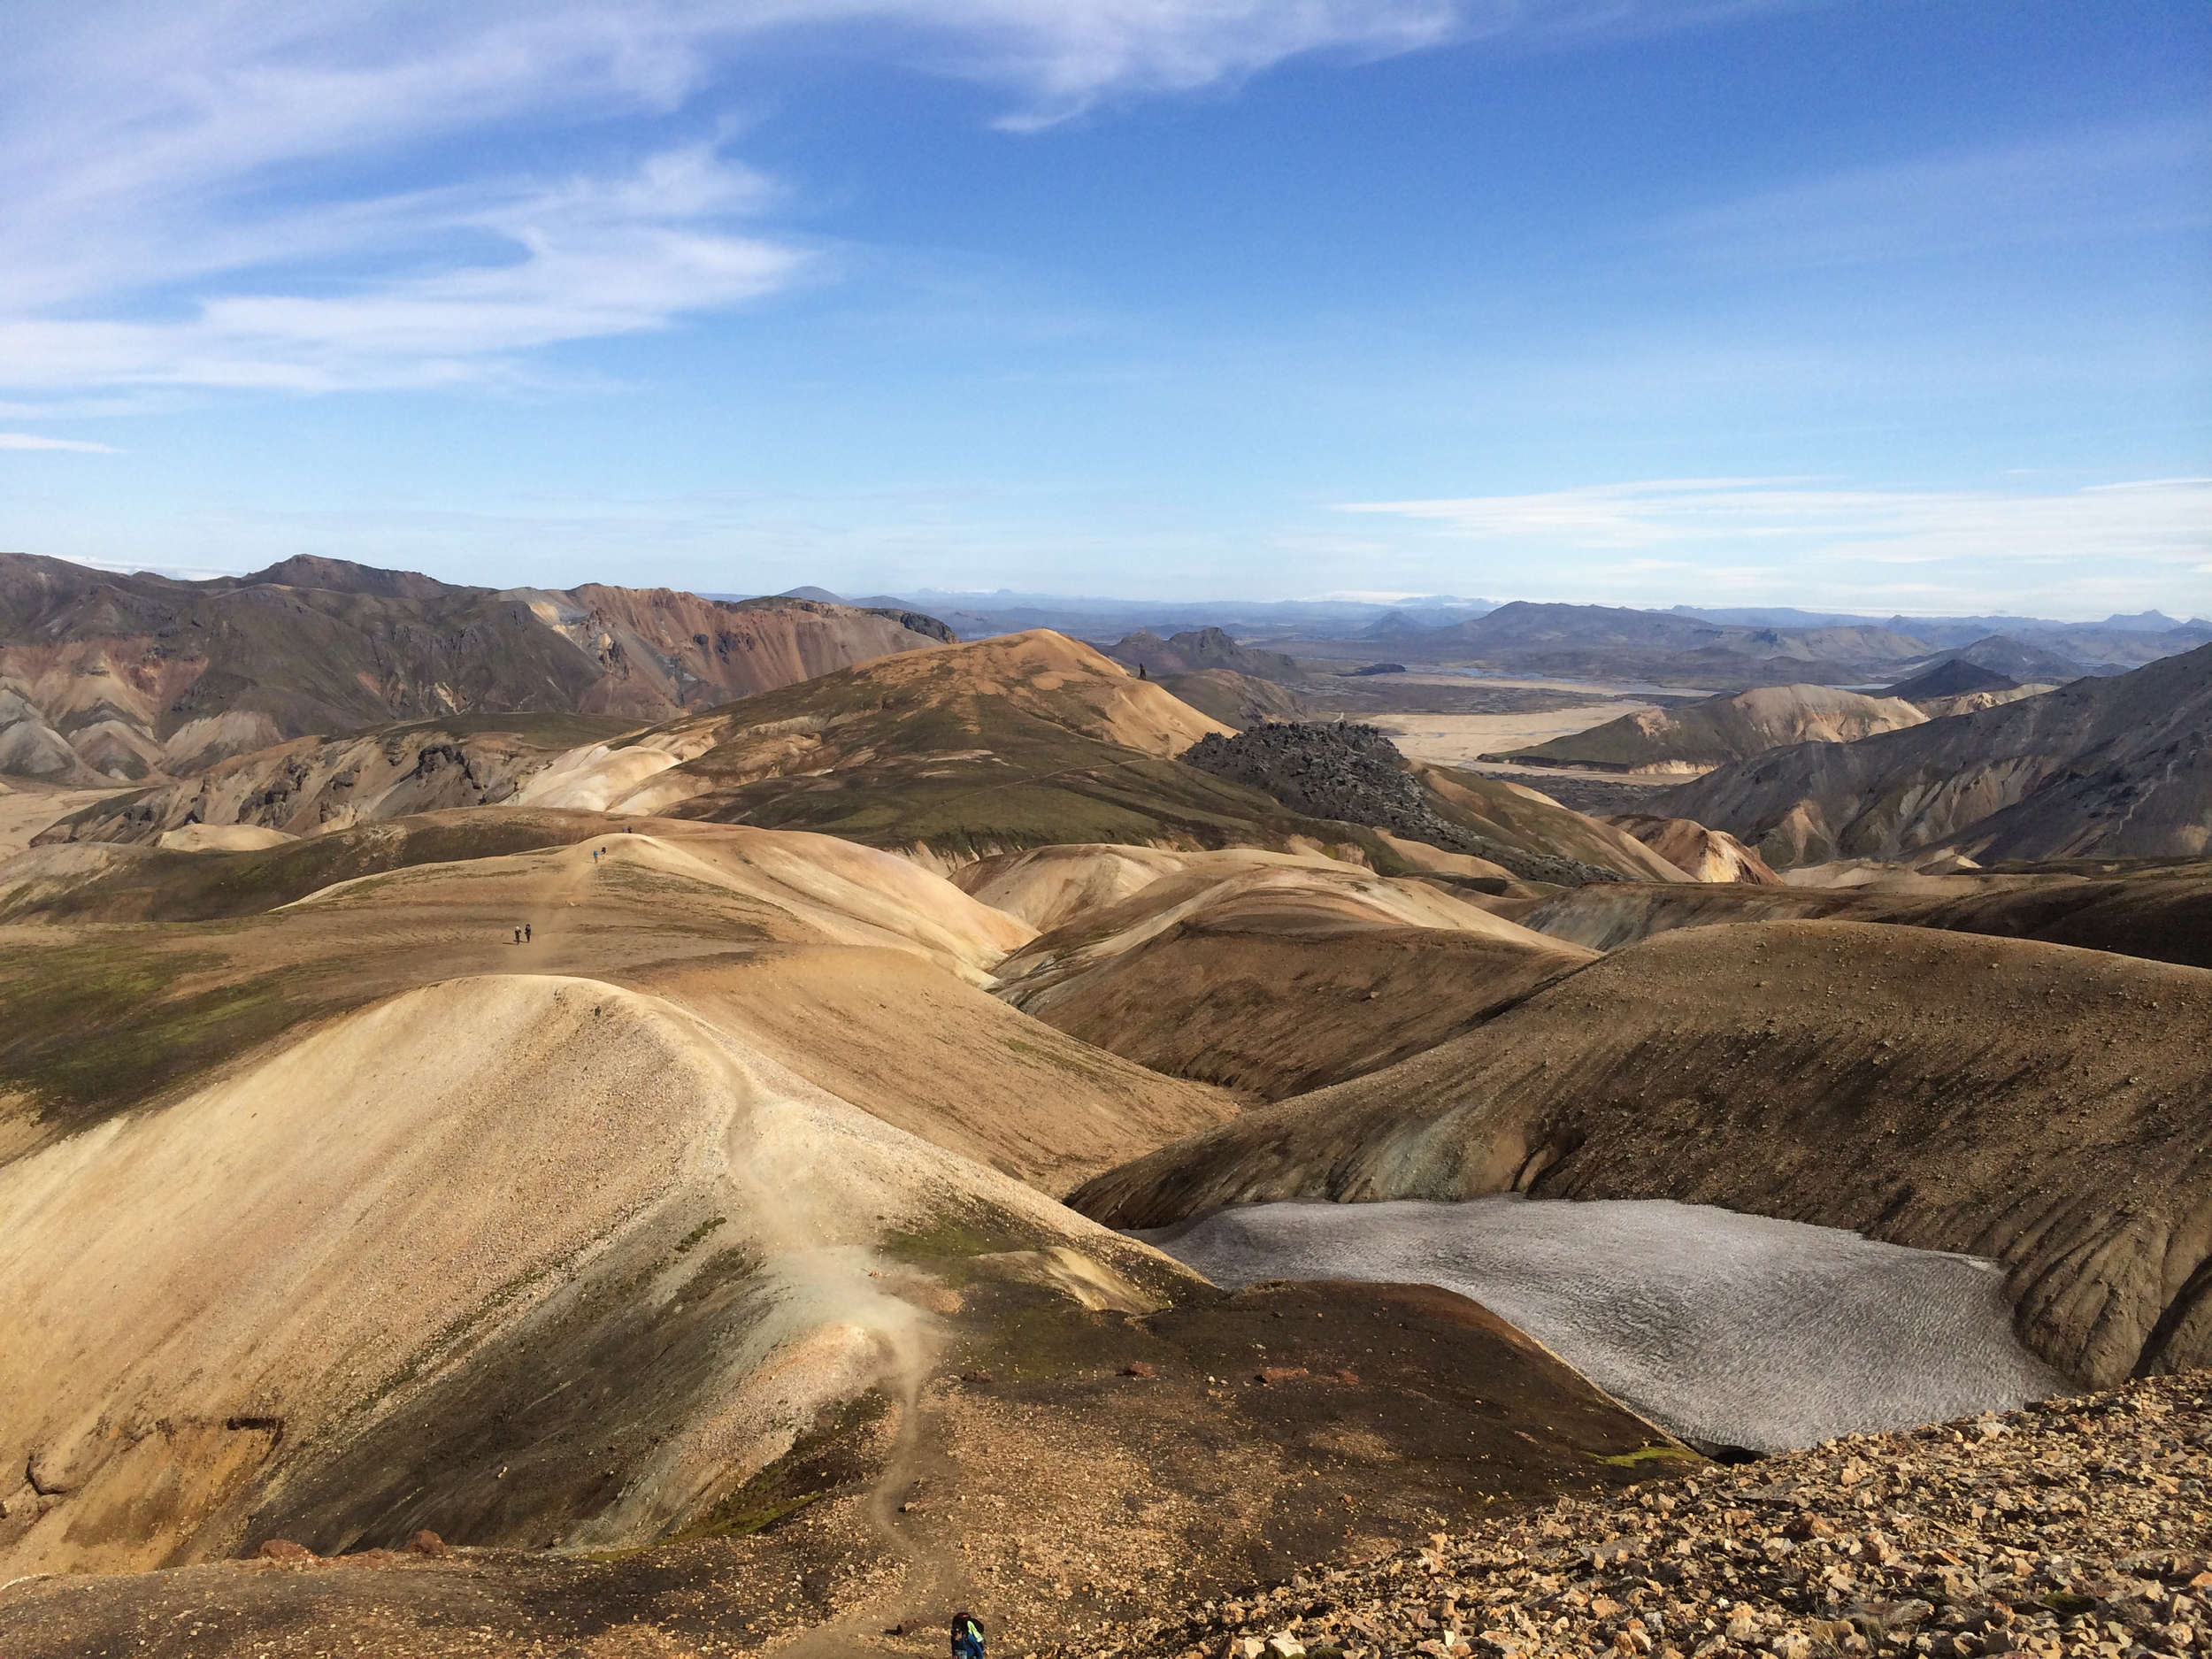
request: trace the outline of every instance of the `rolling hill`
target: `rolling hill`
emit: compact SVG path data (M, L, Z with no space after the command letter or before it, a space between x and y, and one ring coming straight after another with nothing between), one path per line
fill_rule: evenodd
M135 873L142 902L125 924L0 879L14 905L0 941L0 1284L19 1338L0 1352L15 1479L0 1498L0 1575L59 1573L95 1592L66 1621L72 1642L134 1619L180 1584L211 1586L227 1640L365 1626L402 1652L441 1652L459 1599L532 1632L584 1619L585 1640L669 1597L741 1646L799 1622L895 1624L973 1580L991 1586L995 1625L1033 1643L1066 1625L1080 1575L1111 1562L1118 1585L1084 1605L1126 1610L1133 1594L1211 1594L1355 1535L1402 1531L1471 1492L1509 1499L1643 1479L1664 1437L1463 1298L1408 1286L1317 1286L1231 1294L1061 1207L1048 1194L1229 1113L1233 1101L1071 1039L978 988L1033 929L905 859L823 835L529 808L470 808L227 854L81 843L27 856L114 856ZM1219 1384L1294 1317L1333 1359L1327 1381L1298 1399L1226 1399ZM344 1571L235 1562L274 1537L339 1559ZM350 1571L448 1559L394 1554L423 1527L453 1545L452 1573ZM1125 1504L1101 1509L1072 1469L1110 1471ZM0 1612L10 1651L35 1652L13 1599ZM1364 1330L1386 1320L1401 1348L1378 1356Z
M1139 849L1053 848L962 874L967 889L1014 902L1047 895L1061 924L1008 956L997 968L994 992L1047 1024L1155 1070L1273 1100L1380 1069L1460 1033L1591 958L1590 953L1502 919L1460 891L1425 878L1385 879L1326 860L1237 852L1186 855L1120 899L1110 897ZM1070 906L1077 892L1094 902Z
M1525 765L1554 765L1643 773L1694 772L1798 742L1839 742L1920 724L1927 718L1909 703L1893 696L1875 698L1824 686L1793 684L1758 688L1670 708L1640 710L1599 726L1491 757Z
M2005 859L2201 856L2212 843L2212 647L2200 647L2118 676L2078 680L2040 695L1847 743L1799 744L1732 764L1669 792L1665 810L1735 834L1777 868L1845 857L1893 859L1916 849L1948 845L1985 864Z

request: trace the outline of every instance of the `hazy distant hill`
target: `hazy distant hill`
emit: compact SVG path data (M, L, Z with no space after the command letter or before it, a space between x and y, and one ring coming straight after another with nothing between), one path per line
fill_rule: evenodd
M1911 702L1947 699L1982 692L1997 692L2015 690L2020 683L2006 674L1976 664L1962 657L1954 657L1886 688L1878 695Z
M1218 626L1179 633L1165 640L1148 630L1133 633L1106 649L1106 655L1131 668L1141 666L1153 677L1189 673L1210 670L1225 670L1251 677L1279 681L1297 681L1304 677L1295 660L1284 654L1250 649L1238 642Z
M1636 772L1681 772L1711 767L1793 743L1847 741L1922 723L1925 716L1910 703L1894 697L1871 697L1824 686L1789 684L1709 698L1673 709L1644 710L1595 727L1510 752L1502 757L1523 764L1586 766Z
M1736 763L1668 793L1666 810L1736 834L1777 866L1857 856L1885 859L1943 841L1978 859L2200 856L2212 840L2212 647L2203 647L2118 676L2083 679L2038 696L1845 744L1804 744Z
M1957 650L1943 652L1936 660L1936 665L1951 661L1966 664L2006 676L2016 683L2036 681L2060 683L2078 678L2085 672L2085 664L2068 656L2002 634L1989 635Z
M1386 641L1392 657L1411 662L1469 664L1499 672L1601 679L1629 679L1726 689L1796 683L1851 684L1889 676L1899 665L1932 656L1930 642L1869 624L1790 627L1725 624L1679 613L1617 607L1517 602L1446 626L1416 631L1390 623L1386 632L1371 630L1357 639L1313 642L1310 656L1353 657Z
M323 558L295 557L250 576L186 582L146 573L118 575L37 557L0 554L0 772L74 782L196 772L226 757L304 734L340 733L400 721L490 712L611 714L649 721L953 637L934 618L783 597L726 603L667 589L489 590Z

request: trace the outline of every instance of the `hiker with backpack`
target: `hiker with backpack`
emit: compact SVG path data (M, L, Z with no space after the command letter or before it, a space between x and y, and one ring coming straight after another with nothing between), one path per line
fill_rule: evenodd
M979 1622L969 1613L964 1611L955 1615L951 1623L951 1659L985 1659L984 1636Z

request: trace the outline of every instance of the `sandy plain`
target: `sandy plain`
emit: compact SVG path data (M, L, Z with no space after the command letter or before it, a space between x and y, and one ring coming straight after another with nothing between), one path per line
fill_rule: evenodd
M26 851L34 838L49 826L86 806L125 791L96 789L57 789L31 781L19 780L0 787L0 861Z

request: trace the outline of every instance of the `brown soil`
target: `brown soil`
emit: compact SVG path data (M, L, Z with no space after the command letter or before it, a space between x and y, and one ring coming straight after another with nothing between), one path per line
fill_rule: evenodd
M1670 929L1752 920L1827 919L1900 923L2001 938L2033 940L2212 969L2212 863L2147 862L2134 864L2025 866L1991 874L1901 879L1844 889L1755 888L1741 885L1589 887L1522 910L1518 918L1532 928L1599 949L1612 949Z
M1270 1102L1376 1071L1471 1030L1590 958L1580 953L1432 928L1377 926L1298 932L1258 918L1209 910L1029 1005L1038 1019L1163 1073L1216 1084Z
M1373 1557L1438 1527L1459 1527L1489 1506L1570 1490L1614 1489L1695 1460L1475 1304L1429 1287L1328 1284L1256 1287L1233 1298L1199 1289L1150 1317L1087 1310L1051 1292L1013 1278L969 1283L956 1342L915 1400L911 1456L898 1455L904 1405L864 1402L855 1420L805 1440L681 1539L652 1549L597 1556L465 1549L446 1561L368 1552L298 1567L248 1560L157 1573L32 1580L0 1592L0 1648L26 1659L66 1655L668 1655L749 1651L936 1654L955 1604L980 1615L998 1652L1018 1655L1079 1630L1291 1571L1316 1556Z

